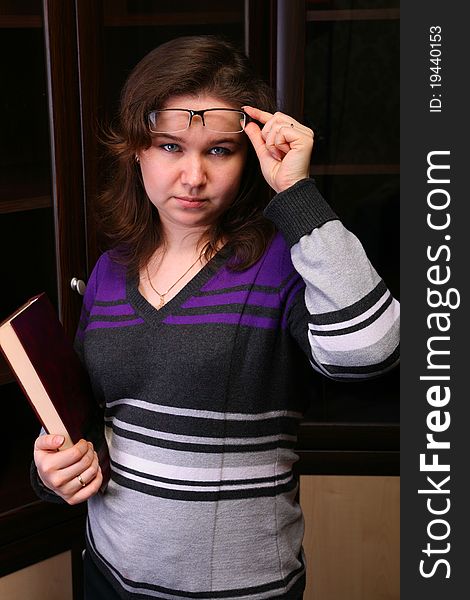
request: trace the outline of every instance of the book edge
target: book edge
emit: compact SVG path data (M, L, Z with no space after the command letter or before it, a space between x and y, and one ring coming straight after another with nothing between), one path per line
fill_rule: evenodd
M0 330L5 327L14 319L42 296L42 294L39 294L31 298L24 304L17 309L14 313L9 315L1 324L0 322Z
M60 449L72 447L73 443L67 430L62 420L39 377L33 365L12 326L10 321L30 305L31 302L26 304L0 326L0 347L14 375L42 425L47 432L64 436L65 440Z

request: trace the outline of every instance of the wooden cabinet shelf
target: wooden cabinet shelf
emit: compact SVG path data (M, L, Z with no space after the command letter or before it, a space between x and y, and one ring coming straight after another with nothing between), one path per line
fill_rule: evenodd
M400 173L400 164L312 164L310 168L310 172L312 176L319 175L374 175L381 174L394 175Z
M39 195L35 196L22 198L11 200L0 200L0 214L12 213L45 208L50 208L52 205L52 201L50 195Z
M141 14L125 15L107 15L104 20L104 25L108 27L159 26L192 25L191 26L211 24L218 24L243 23L243 13L238 11L222 11L220 12L192 12L164 13L156 15Z
M67 550L72 550L73 554L79 554L84 547L84 522L87 510L83 504L75 507L48 504L37 500L14 511L0 515L2 526L2 533L0 537L0 577ZM76 594L76 599L83 597ZM47 535L47 543L45 543L45 535Z
M102 0L103 12L103 22L105 27L111 27L184 26L195 27L203 25L218 25L222 26L237 23L243 24L246 9L244 0L233 0L229 5L225 5L217 0L206 0L196 3L191 0L180 0L177 4L172 0L146 1L133 3L122 0Z
M37 15L6 15L2 14L4 15L0 15L0 29L10 29L8 28L17 29L22 28L26 29L33 28L42 28L42 20L41 16Z
M10 174L1 173L0 188L0 214L19 212L45 208L50 208L52 204L49 179L47 172L38 169L32 170L27 168L21 169L14 169Z
M320 474L325 475L381 475L398 476L400 471L399 460L399 425L395 423L319 423L306 421L301 424L299 432L297 451L300 459L297 468L297 474L302 475Z
M382 9L354 9L320 10L307 10L306 20L309 22L314 21L348 21L383 20L398 20L400 17L400 12L399 8L384 8Z

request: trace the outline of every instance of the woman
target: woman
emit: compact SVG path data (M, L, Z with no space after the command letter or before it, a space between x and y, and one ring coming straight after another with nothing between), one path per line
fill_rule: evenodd
M71 449L58 452L60 436L41 435L35 443L38 493L74 504L88 500L87 552L85 574L87 598L277 598L297 600L304 590L305 570L302 551L303 519L296 498L297 485L292 470L297 427L305 405L305 366L336 379L374 376L392 367L397 360L398 306L369 262L358 240L344 228L308 177L314 133L284 113L275 112L271 91L254 75L245 56L226 42L210 36L172 40L147 55L135 68L123 89L119 129L108 143L116 160L113 179L103 198L102 223L114 248L101 256L89 280L76 345L90 375L97 399L106 405L105 422L112 463L112 478L105 493L98 493L103 478L92 445L83 439ZM266 209L261 184L263 177L276 194Z

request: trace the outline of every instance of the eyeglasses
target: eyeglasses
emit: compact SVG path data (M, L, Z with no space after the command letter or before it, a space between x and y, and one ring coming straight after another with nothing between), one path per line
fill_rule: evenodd
M221 133L241 133L251 118L244 111L235 109L225 108L212 108L201 110L181 109L177 108L175 109L167 109L155 110L149 113L148 118L150 132L155 133L173 133L186 130L190 127L193 117L198 115L201 119L202 125L211 131Z

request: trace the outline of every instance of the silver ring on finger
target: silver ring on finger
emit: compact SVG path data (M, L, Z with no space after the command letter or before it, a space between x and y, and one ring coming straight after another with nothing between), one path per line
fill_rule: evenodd
M83 477L79 474L77 477L77 478L80 483L82 488L86 486L88 484L81 478Z

